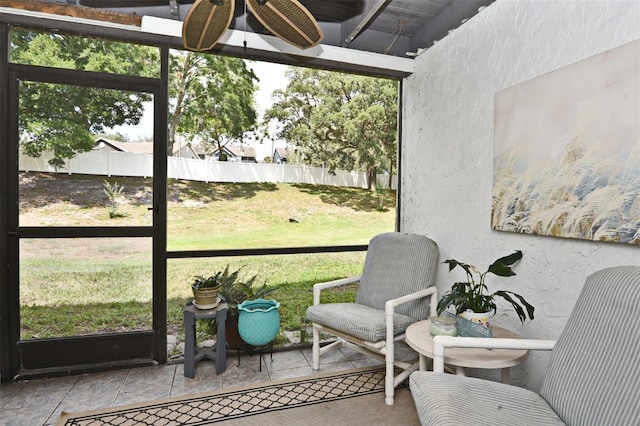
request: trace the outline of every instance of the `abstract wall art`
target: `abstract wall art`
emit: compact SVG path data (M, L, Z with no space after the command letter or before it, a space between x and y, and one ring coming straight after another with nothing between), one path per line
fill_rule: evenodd
M491 225L495 230L559 237L640 245L640 39L498 92L494 100L494 171Z

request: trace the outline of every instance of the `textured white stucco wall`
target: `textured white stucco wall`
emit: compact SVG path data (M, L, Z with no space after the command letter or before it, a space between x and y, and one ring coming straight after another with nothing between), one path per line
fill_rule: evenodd
M526 338L557 338L564 326L586 277L594 271L610 266L640 263L640 248L636 246L537 236L493 231L490 226L493 154L494 94L501 90L640 38L640 2L633 0L498 0L472 19L416 58L416 72L405 80L402 155L401 230L430 236L439 244L441 260L453 258L476 265L483 270L497 258L520 248L525 256L515 268L517 277L503 278L489 276L489 290L507 289L520 293L536 307L535 320L521 325L514 311L502 304L494 323L516 331ZM538 351L513 372L513 383L538 390L548 361L548 353ZM440 294L463 276L461 272L448 273L447 266L441 264L436 278ZM496 373L472 371L473 375L490 376Z

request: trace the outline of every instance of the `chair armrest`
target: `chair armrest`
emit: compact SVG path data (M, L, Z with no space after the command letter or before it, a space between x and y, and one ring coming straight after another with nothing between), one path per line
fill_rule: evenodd
M425 297L430 296L430 313L435 312L437 303L437 289L434 285L427 288L395 299L388 300L385 304L385 316L386 336L387 346L394 338L394 321L395 307L402 304Z
M313 286L313 295L314 305L318 305L320 302L320 294L322 290L334 287L342 286L343 285L350 284L360 281L361 275L322 283L318 283Z
M435 336L433 339L433 372L444 372L444 362L445 348L459 347L474 348L499 349L515 349L538 350L553 350L556 340L528 339L496 338L455 337L451 336Z
M396 306L418 299L430 296L430 312L435 312L436 308L437 300L437 289L434 285L425 289L403 296L399 298L388 300L385 304L385 311L388 315L390 311L392 316Z

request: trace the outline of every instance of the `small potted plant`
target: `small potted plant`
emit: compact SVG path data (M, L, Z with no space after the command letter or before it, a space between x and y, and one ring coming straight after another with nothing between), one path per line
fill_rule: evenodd
M509 255L498 259L489 266L488 270L482 273L473 265L459 262L453 258L445 261L449 266L449 272L459 266L466 271L467 281L453 283L451 290L444 294L437 304L437 312L440 316L449 306L453 306L457 315L473 321L474 313L481 314L482 319L474 321L487 327L489 318L496 313L497 309L495 299L501 297L512 305L521 321L534 318L534 307L527 302L523 297L510 291L500 290L489 294L485 281L487 274L491 273L498 276L507 277L516 275L511 266L522 258L522 252L518 250Z
M219 272L211 276L195 276L191 286L194 297L194 305L199 309L211 309L216 307L219 301L218 296L219 289L221 285L221 272Z

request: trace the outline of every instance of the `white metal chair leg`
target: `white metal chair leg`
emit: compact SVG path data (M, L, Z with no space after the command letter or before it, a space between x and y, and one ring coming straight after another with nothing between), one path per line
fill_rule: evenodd
M387 301L385 305L386 340L385 351L386 372L385 377L385 403L388 405L394 405L394 390L395 386L394 369L394 359L395 355L393 325L394 327L394 310L395 308L391 302Z
M385 387L385 403L388 405L394 405L394 366L393 361L389 362L388 358L386 364Z
M319 329L315 324L312 328L313 339L312 348L312 367L315 371L319 369L320 345L320 334Z

